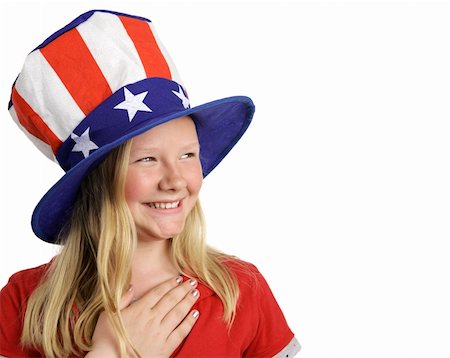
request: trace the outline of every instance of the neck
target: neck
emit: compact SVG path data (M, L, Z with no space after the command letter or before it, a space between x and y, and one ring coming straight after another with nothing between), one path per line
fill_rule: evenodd
M132 283L135 288L135 290L143 292L161 283L166 280L176 276L178 273L170 258L170 240L156 240L154 241L138 241L135 253L134 252L132 267Z

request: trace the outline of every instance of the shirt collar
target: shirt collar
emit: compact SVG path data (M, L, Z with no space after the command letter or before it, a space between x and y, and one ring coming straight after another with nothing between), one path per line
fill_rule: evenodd
M199 301L208 297L215 295L215 292L205 284L200 281L197 278L198 284L196 288L199 291L200 295L199 299L197 300ZM188 280L191 278L182 274L183 278L183 282Z

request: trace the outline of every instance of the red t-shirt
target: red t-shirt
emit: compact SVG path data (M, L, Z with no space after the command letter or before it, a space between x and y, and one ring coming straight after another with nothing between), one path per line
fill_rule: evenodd
M266 281L256 267L248 262L240 261L251 273L244 269L234 261L228 261L227 265L237 276L240 288L240 294L237 306L236 317L229 336L225 324L222 319L223 313L222 303L217 295L210 289L199 282L197 289L200 291L200 297L192 308L199 310L200 316L189 334L173 353L171 357L272 357L286 348L291 349L295 339ZM18 272L11 277L8 283L0 292L0 355L8 357L41 357L40 352L33 350L23 350L20 346L20 338L27 299L36 287L49 264Z

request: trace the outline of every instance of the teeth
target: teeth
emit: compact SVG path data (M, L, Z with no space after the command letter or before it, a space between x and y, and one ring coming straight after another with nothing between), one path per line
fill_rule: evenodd
M169 209L178 207L180 201L175 201L177 202L169 203L156 203L158 202L153 203L149 203L148 205L153 208L162 209Z

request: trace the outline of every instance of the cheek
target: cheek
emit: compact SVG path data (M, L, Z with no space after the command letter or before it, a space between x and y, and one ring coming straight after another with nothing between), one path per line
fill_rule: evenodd
M125 197L127 202L133 198L134 196L135 198L135 186L133 182L133 178L132 175L128 174L126 178L125 185Z
M142 178L140 178L135 172L134 174L132 171L128 173L125 183L125 197L128 204L139 199L142 195L143 189L142 191L143 183Z
M194 170L190 173L189 180L190 192L193 194L198 194L202 186L203 178L202 172L201 168L199 169Z
M139 193L137 189L134 187L130 186L125 188L125 198L127 202L129 205L139 197Z

